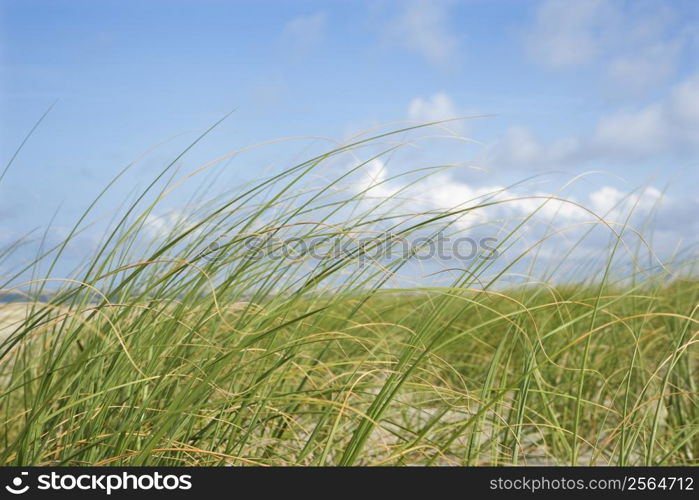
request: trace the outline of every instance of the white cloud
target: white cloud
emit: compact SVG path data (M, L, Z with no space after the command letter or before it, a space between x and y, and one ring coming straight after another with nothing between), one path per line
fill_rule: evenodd
M529 52L536 60L553 67L580 65L590 61L600 52L609 29L609 20L614 17L614 7L605 0L570 1L566 0L548 0L541 3L537 10L534 25L526 34L526 46Z
M373 160L366 169L357 188L363 195L360 199L367 209L387 215L429 213L455 210L455 218L440 220L451 224L447 233L458 232L460 237L490 237L507 234L516 229L517 237L508 253L514 256L542 242L543 246L537 250L536 257L547 261L560 259L569 250L577 249L578 260L589 261L591 256L606 251L609 238L624 225L627 229L624 233L624 248L638 257L634 243L639 243L664 259L674 252L678 243L692 236L698 226L694 214L697 203L687 205L686 198L680 203L671 199L652 186L630 192L608 185L578 195L551 194L524 186L508 187L495 184L478 184L461 181L450 173L444 172L416 182L405 176L391 178L389 171L398 168L394 175L403 171L397 165L389 169L381 160ZM653 231L644 231L646 223L652 223ZM640 243L639 234L645 241Z
M542 154L542 150L541 146L530 130L525 127L511 127L505 133L500 142L497 151L499 162L507 164L530 164L541 160Z
M599 212L607 212L610 210L622 200L625 195L626 194L615 188L610 186L604 186L590 195L590 196L594 209Z
M384 30L385 38L392 44L418 53L431 63L444 67L455 63L458 59L459 41L458 37L451 32L448 26L448 2L423 0L413 0L406 3L402 12L394 19L386 23Z
M668 112L681 127L692 134L696 133L699 126L699 73L693 77L679 84L674 89L667 105Z
M186 220L185 211L178 209L160 215L152 214L147 215L143 227L148 237L155 239L163 239L171 236L176 229L183 229L183 225Z
M387 211L396 211L401 204L409 203L412 211L416 212L423 211L452 209L469 201L474 201L488 195L495 195L503 189L499 186L483 186L477 188L456 180L450 175L445 173L433 175L416 183L394 179L390 179L386 165L378 158L369 162L356 186L357 192L362 192L368 202L380 202ZM471 215L466 219L470 224L476 216L482 216L483 212Z
M283 39L290 49L298 53L305 52L322 41L325 33L327 21L326 14L322 12L296 17L290 21L284 26L283 33Z
M435 94L428 98L424 99L421 97L414 98L410 103L408 109L408 116L410 120L421 122L432 122L454 118L458 117L458 113L452 99L446 94L442 92Z
M671 3L657 2L621 2L609 0L589 0L581 1L559 0L544 0L538 5L533 21L524 30L524 45L533 60L548 67L576 69L585 64L600 63L599 71L604 77L605 82L614 95L625 97L638 95L666 83L677 72L679 57L685 49L689 53L696 38L696 26Z
M599 150L611 155L628 156L636 157L660 151L667 148L671 140L671 128L662 105L654 104L634 112L620 112L604 116L599 120L591 142Z
M640 108L620 111L603 115L590 133L577 137L573 136L547 143L540 141L528 128L512 127L495 143L487 154L485 162L490 167L565 167L577 163L601 160L608 161L634 162L665 154L695 153L699 151L699 73L672 88L667 97Z
M651 186L646 188L641 193L633 193L629 194L611 186L605 186L589 194L590 204L589 208L599 215L611 220L615 220L621 222L623 217L630 211L646 212L650 210L660 201L662 194L658 189Z
M619 112L601 117L590 143L591 149L599 155L607 155L630 159L635 159L651 154L665 153L681 150L699 151L699 76L695 75L672 88L669 97L634 111Z
M681 44L679 40L674 40L669 42L658 42L646 47L637 47L633 53L614 57L609 63L607 71L611 83L621 88L627 93L641 93L656 85L664 82L676 72L677 59L681 49Z
M379 159L374 159L367 164L363 175L357 187L358 192L366 192L367 196L382 199L391 197L395 195L400 187L397 188L386 183L387 177L387 170L383 161Z
M526 127L516 126L508 129L495 145L487 156L486 163L490 166L517 166L548 167L561 164L580 151L580 141L574 137L570 137L558 140L550 144L544 144Z
M381 160L375 159L368 164L357 186L357 191L362 192L368 201L381 202L386 210L395 212L402 203L409 203L412 211L452 210L494 201L500 203L476 210L460 220L459 225L465 229L476 223L509 219L513 217L524 217L536 211L539 217L565 223L598 220L588 210L607 221L623 223L630 212L644 216L660 202L663 193L651 186L639 192L628 193L611 186L604 186L590 193L582 201L572 197L563 197L540 191L525 194L500 185L484 185L478 186L463 182L446 173L437 174L415 183L390 178L386 165ZM665 197L664 204L669 202Z

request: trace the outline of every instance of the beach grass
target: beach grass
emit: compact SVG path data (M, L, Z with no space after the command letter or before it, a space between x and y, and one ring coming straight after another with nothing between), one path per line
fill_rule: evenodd
M537 246L518 248L519 234L550 200L536 195L531 213L499 233L495 250L450 269L441 282L415 277L415 254L379 255L371 251L391 240L426 234L428 241L444 230L458 231L465 216L512 201L495 196L458 201L452 209L424 210L397 203L400 193L366 201L372 188L345 191L339 187L373 160L373 155L309 190L306 180L333 159L410 130L405 128L343 145L213 200L203 200L155 237L150 229L159 204L175 183L176 157L133 202L118 212L102 240L70 278L53 276L65 250L90 222L92 205L60 244L49 247L0 281L3 291L26 295L21 304L0 304L0 463L7 465L642 465L699 464L698 327L699 281L694 279L693 261L642 264L639 249L622 273L617 264L620 254L629 255L630 224L610 225L600 215L593 224L608 232L609 242L565 280L555 278L555 271L571 261L565 250L549 261L542 272L518 283L507 280L510 272L525 260L537 260ZM309 257L304 254L260 255L259 247L292 239L344 250ZM17 252L18 244L0 250L0 261ZM414 174L421 178L433 172L426 168Z

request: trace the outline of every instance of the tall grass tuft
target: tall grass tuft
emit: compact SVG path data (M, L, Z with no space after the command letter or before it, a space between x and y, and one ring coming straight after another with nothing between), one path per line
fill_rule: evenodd
M425 246L447 230L455 235L470 230L463 221L514 201L495 194L455 201L452 209L427 209L409 201L408 186L441 170L425 167L406 176L405 189L378 198L373 193L390 178L349 190L350 181L401 145L372 149L417 127L410 127L345 144L220 197L194 196L187 212L152 230L162 202L177 184L177 157L133 201L117 213L99 244L68 279L56 273L67 249L89 226L94 206L119 177L107 186L59 245L42 248L35 258L1 279L0 289L27 298L0 306L0 463L8 465L276 465L699 464L699 400L697 396L699 282L691 279L693 262L641 266L640 250L629 255L631 223L611 225L600 214L591 214L595 227L608 233L610 244L574 267L575 279L557 280L557 270L573 260L566 252L550 258L538 276L515 282L507 280L525 264L540 270L540 241L522 246L524 230L556 197L531 196L532 211L499 231L495 247L471 260L418 274L417 250L385 253L393 245L419 236ZM333 178L325 165L347 156L356 160ZM0 250L0 262L23 248L20 242ZM343 249L313 255L289 250L301 248ZM620 253L629 256L628 271L617 273Z

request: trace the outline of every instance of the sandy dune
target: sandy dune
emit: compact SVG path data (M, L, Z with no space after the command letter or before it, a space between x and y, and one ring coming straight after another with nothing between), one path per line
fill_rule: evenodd
M7 303L9 304L0 304L0 340L10 333L17 327L18 323L24 319L25 313L28 306L25 304Z

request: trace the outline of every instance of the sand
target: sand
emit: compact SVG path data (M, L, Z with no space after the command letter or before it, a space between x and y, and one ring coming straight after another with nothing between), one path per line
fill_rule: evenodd
M12 332L24 318L27 306L26 304L12 303L8 303L6 304L0 304L0 339L4 338Z

